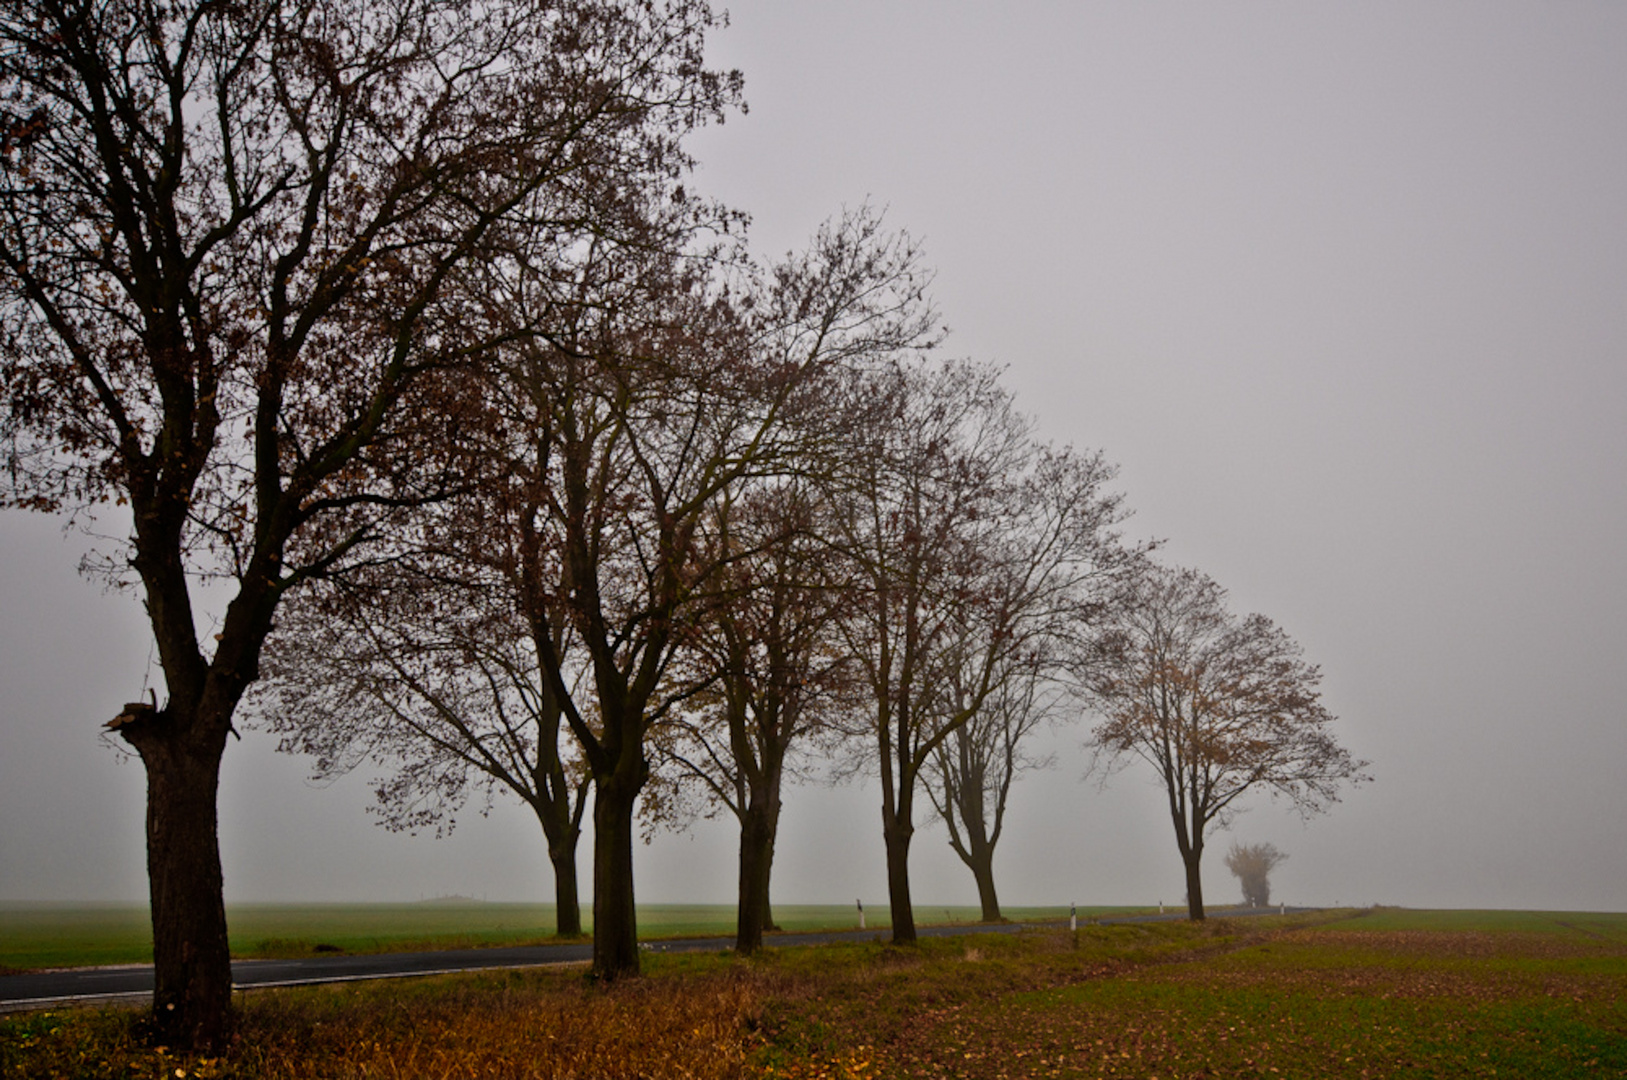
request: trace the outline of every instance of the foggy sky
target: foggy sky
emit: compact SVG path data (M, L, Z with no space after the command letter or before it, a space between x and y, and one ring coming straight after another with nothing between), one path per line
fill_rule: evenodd
M732 26L714 38L714 62L745 71L750 111L697 138L701 189L752 213L755 249L768 256L801 246L823 218L868 199L924 243L954 354L996 362L1047 438L1106 451L1134 510L1131 534L1166 539L1165 561L1199 567L1231 590L1234 608L1272 616L1321 664L1338 735L1377 778L1309 824L1262 798L1212 845L1269 840L1292 856L1274 873L1274 893L1291 902L1627 910L1622 762L1627 760L1627 29L1620 4L1130 4L756 3L731 4ZM151 659L139 602L74 576L84 542L47 517L4 513L0 534L0 900L144 898L142 772L99 738L99 724L140 694ZM307 783L308 763L274 754L269 736L249 730L226 753L221 834L228 900L397 900L456 893L511 900L552 898L540 829L516 801L465 815L449 840L395 836L369 822L367 772L321 788ZM1086 720L1049 736L1058 764L1021 782L995 866L1007 904L1178 902L1183 878L1161 793L1142 769L1084 781ZM775 874L777 903L886 900L876 786L810 784L789 791ZM733 830L721 819L638 851L640 901L732 901ZM919 905L976 902L972 881L932 825L918 832L912 863ZM1233 899L1237 888L1212 850L1204 877L1211 902Z

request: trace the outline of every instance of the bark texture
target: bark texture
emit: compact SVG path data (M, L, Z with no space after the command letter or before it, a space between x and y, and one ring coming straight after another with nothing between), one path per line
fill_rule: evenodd
M152 1019L154 1040L172 1046L220 1049L228 1045L234 1030L231 1002L231 973L218 838L217 795L226 728L224 724L181 723L171 710L128 706L114 725L143 761L147 780L146 830L155 978Z
M594 875L594 921L592 975L598 980L607 982L638 975L640 971L634 898L633 859L633 833L634 807L640 785L621 783L611 780L600 780L596 787L594 809L595 842Z
M914 944L918 939L913 915L908 868L908 856L913 827L904 816L884 812L884 837L886 849L889 898L893 926L892 942L897 945Z
M1183 808L1175 804L1172 811L1179 852L1182 858L1185 873L1189 919L1193 921L1202 921L1206 919L1201 880L1201 861L1203 850L1204 822L1189 823Z
M761 949L765 930L773 928L769 902L769 889L779 806L751 806L740 820L739 878L737 918L736 952L747 956Z
M1204 921L1206 917L1202 889L1200 860L1201 852L1185 856L1185 869L1189 914L1189 919L1193 921Z
M992 866L993 856L993 847L986 847L980 854L975 847L973 851L974 860L970 865L978 889L981 912L981 921L989 923L1004 922L997 897Z
M539 812L548 844L548 852L555 883L556 935L562 937L577 937L582 935L577 866L577 849L580 837L579 821L568 816L562 821Z

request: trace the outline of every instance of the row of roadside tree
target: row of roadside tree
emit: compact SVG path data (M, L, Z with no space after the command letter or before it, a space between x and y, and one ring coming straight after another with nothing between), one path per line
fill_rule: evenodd
M489 782L515 791L538 813L556 870L561 932L579 929L574 850L592 797L594 973L607 980L638 972L632 876L636 808L676 814L697 784L741 819L741 948L760 944L782 785L796 756L859 745L881 781L894 937L913 939L907 860L924 778L983 887L1020 734L1065 693L1101 711L1100 747L1148 757L1165 776L1192 883L1206 827L1261 783L1314 808L1361 767L1331 741L1311 669L1269 621L1233 619L1202 575L1160 569L1116 531L1125 511L1101 456L1041 445L989 367L935 357L942 338L919 251L862 208L828 223L804 251L765 265L746 249L743 215L694 193L685 137L740 106L741 76L705 65L704 38L718 20L701 0L523 0L474 6L449 0L248 0L159 4L144 0L19 0L0 13L0 496L4 506L82 516L109 502L129 508L130 534L104 568L145 600L166 698L126 704L108 726L144 763L155 962L154 1038L171 1046L223 1047L234 1027L216 815L221 757L246 707L330 772L372 758L393 763L379 798L393 824L422 827ZM227 598L213 626L198 617L201 586Z

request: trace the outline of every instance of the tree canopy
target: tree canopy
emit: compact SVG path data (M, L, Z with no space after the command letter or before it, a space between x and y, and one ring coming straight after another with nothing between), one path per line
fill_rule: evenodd
M1083 687L1103 718L1093 731L1098 752L1111 761L1137 758L1150 765L1164 786L1186 874L1190 915L1204 918L1200 862L1208 829L1230 822L1246 792L1260 790L1288 799L1303 815L1321 812L1338 799L1342 786L1366 781L1365 765L1340 746L1330 730L1335 718L1319 700L1320 669L1305 662L1299 645L1264 615L1235 616L1225 606L1225 590L1197 570L1164 568L1148 561L1110 612L1111 617L1091 639L1080 660Z
M637 241L644 209L681 199L685 134L733 106L740 80L705 68L701 43L714 18L704 2L625 4L584 0L471 6L446 0L254 0L167 5L147 0L21 0L0 15L0 505L78 513L109 501L129 506L130 540L106 565L141 585L169 700L161 707L126 707L114 725L147 767L149 865L156 959L155 1023L173 1045L221 1045L230 1035L230 982L214 808L221 753L283 596L304 581L344 573L413 508L456 491L467 468L457 430L475 384L456 373L487 350L486 319L470 318L459 277L516 234L569 263L589 238ZM230 583L217 634L198 629L193 587L204 579Z

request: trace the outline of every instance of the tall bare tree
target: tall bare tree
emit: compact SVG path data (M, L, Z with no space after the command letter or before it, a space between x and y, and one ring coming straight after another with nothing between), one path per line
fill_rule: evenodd
M499 232L486 259L453 281L461 313L493 345L480 371L481 407L459 431L472 460L457 497L419 512L393 548L347 578L323 582L292 602L270 643L262 704L270 727L283 734L282 749L314 755L318 776L345 772L368 759L391 770L377 787L378 809L391 827L447 829L470 795L508 791L530 806L542 827L554 873L557 933L581 934L576 854L592 776L565 715L566 705L597 718L597 679L561 584L561 565L541 522L560 491L547 425L560 419L595 422L593 391L622 392L603 370L614 367L642 395L680 386L686 363L698 370L703 357L727 368L741 328L724 294L709 298L709 265L728 265L718 241L738 218L720 206L658 187L624 195L597 235L560 237L522 227ZM653 349L652 356L614 356L622 345Z
M528 620L523 562L504 546L508 521L467 497L443 505L433 543L363 567L351 574L304 590L286 604L267 650L264 680L251 692L268 728L282 735L281 750L312 755L316 777L329 780L366 762L388 769L375 788L378 815L391 829L450 831L467 800L507 793L527 804L541 825L554 880L556 931L562 937L582 934L576 859L589 782L563 721L558 696L538 661L537 627ZM549 649L569 662L568 624L556 617L548 624Z
M17 0L0 11L0 435L4 505L53 512L128 502L132 535L112 565L141 584L169 699L125 708L113 725L144 763L148 784L147 840L155 955L154 1033L171 1046L221 1046L231 1034L230 973L216 825L220 757L282 596L303 580L342 573L411 508L459 487L458 415L474 382L445 374L485 348L445 290L503 228L565 240L612 231L623 192L676 187L684 134L731 104L739 81L704 68L701 43L713 15L692 0L630 4L581 0L468 6L451 0L252 0L164 4L151 0ZM195 585L202 579L227 582L230 592L217 634L197 627Z
M1057 694L1040 664L1014 657L1010 668L998 678L994 692L929 757L923 782L934 809L948 829L950 847L973 874L984 922L1003 922L993 873L994 851L1004 831L1005 813L1011 788L1020 772L1049 765L1050 758L1034 758L1025 752L1024 741L1051 717ZM945 688L947 709L959 712L966 700L966 690L952 674Z
M865 719L854 722L867 758L879 768L894 942L916 940L907 871L918 782L941 746L977 715L1024 653L1035 648L1076 600L1072 587L1098 550L1098 528L1113 515L1092 483L1067 495L1080 501L1055 517L1029 484L1047 454L1031 440L1028 422L1015 411L994 370L963 362L930 367L898 365L872 376L864 386L860 425L838 495L839 542L852 567L842 626L845 642L857 661L867 700Z
M745 492L740 498L719 504L716 536L730 558L714 589L714 601L695 628L689 662L706 689L668 721L655 745L669 802L681 802L684 787L699 787L713 806L728 810L740 824L736 951L747 955L761 948L764 930L774 928L769 889L784 783L796 752L837 729L837 715L850 703L851 662L835 641L836 619L845 594L841 586L842 563L826 536L820 501L811 485L789 478Z
M1097 750L1108 762L1139 758L1152 767L1163 784L1185 871L1190 918L1205 918L1200 868L1207 831L1228 824L1246 792L1263 790L1288 799L1302 815L1318 814L1337 801L1340 787L1367 781L1366 766L1337 743L1329 729L1334 720L1319 697L1320 670L1304 661L1300 646L1266 617L1256 614L1240 619L1227 610L1224 590L1199 571L1166 568L1147 562L1111 622L1093 638L1083 659L1082 683L1103 719L1093 732Z
M971 606L943 647L945 665L935 683L941 696L940 715L966 717L927 759L924 781L935 810L948 827L950 846L974 874L985 922L1001 920L992 867L1012 783L1019 771L1045 763L1024 756L1023 740L1051 717L1062 697L1061 681L1068 644L1106 607L1118 580L1141 554L1123 544L1114 528L1126 515L1121 496L1105 488L1116 471L1099 455L1034 447L1021 474L1009 478L995 531L983 540L994 551L982 578L963 583L963 588L996 601ZM984 686L989 690L979 705L975 696Z
M650 772L648 738L652 728L702 687L677 660L690 645L723 573L739 556L718 534L717 505L759 478L792 471L822 432L793 419L815 403L830 372L912 345L921 335L921 273L913 249L882 232L873 215L861 210L822 230L808 252L775 266L762 282L730 285L703 259L652 259L646 254L602 261L564 302L554 298L558 283L521 277L505 306L554 305L567 316L549 336L517 336L501 357L502 376L492 390L510 419L510 470L527 476L533 499L518 517L520 549L546 602L533 608L542 662L594 781L594 972L606 980L638 972L632 869L634 811ZM570 661L547 646L555 610L564 615L588 678L575 687Z

